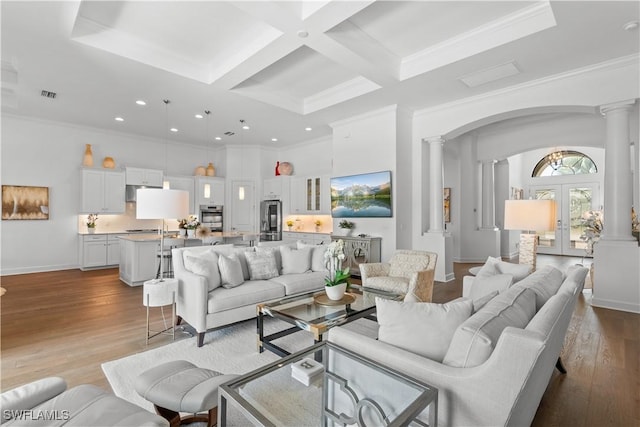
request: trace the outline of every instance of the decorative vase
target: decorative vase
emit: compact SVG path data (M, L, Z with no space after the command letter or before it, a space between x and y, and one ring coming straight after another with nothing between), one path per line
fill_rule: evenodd
M325 286L325 290L328 298L334 301L337 301L342 299L345 293L347 287L347 283L346 282L338 285L332 286Z
M353 229L344 228L340 230L342 230L342 235L346 237L347 237L351 236Z
M115 167L115 162L113 158L108 156L103 159L102 168L114 169Z
M96 230L96 228L94 227L88 227L88 229L87 229L89 234L94 234Z
M279 176L280 174L280 169L279 171L280 166L280 162L278 161L277 161L275 169L275 176Z
M195 237L195 229L187 229L187 234L188 238L192 238Z
M207 167L206 170L206 176L215 176L215 169L211 162L210 162Z
M179 235L183 237L185 237L187 234L187 230L183 228L180 228L179 231Z
M292 174L293 168L292 164L288 162L281 162L279 166L279 173L282 175L288 176Z
M316 225L315 227L315 231L318 232L320 232L321 228L320 225Z
M205 176L206 174L206 169L202 166L198 166L194 171L194 175L197 176Z
M91 144L86 144L86 146L83 161L83 166L88 167L93 167L93 156L91 146Z
M293 226L292 228L292 226L288 226L288 231L292 231Z

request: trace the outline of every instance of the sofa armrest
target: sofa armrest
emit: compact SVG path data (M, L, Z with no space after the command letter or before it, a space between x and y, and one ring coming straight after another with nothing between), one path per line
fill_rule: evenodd
M413 273L410 279L408 289L404 301L425 302L431 302L433 293L434 279L435 269L424 270Z
M451 367L380 341L365 336L341 327L336 327L329 330L328 340L333 343L407 375L439 389L438 402L438 425L506 425L513 416L512 411L517 399L528 399L520 395L527 381L543 381L548 382L548 378L535 378L539 368L537 362L545 346L543 338L540 334L509 327L504 330L490 358L482 365L471 368L463 368Z
M387 263L360 263L359 266L361 274L361 280L364 287L367 278L371 277L388 276L389 274L390 265Z
M464 276L463 279L463 283L462 296L467 298L470 294L471 290L471 288L475 279L475 277L473 276Z
M206 320L208 299L208 285L205 278L195 274L186 270L175 271L174 277L178 280L178 292L176 304L176 313L191 326L195 328L197 332L207 332Z
M2 393L1 396L0 406L2 409L2 414L1 423L12 419L12 411L16 411L32 409L62 393L66 390L67 386L65 380L59 377L48 377L15 388Z

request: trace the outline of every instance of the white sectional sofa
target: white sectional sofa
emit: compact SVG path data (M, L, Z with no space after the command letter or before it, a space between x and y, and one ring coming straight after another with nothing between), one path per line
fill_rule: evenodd
M320 245L315 246L298 243L272 246L246 247L235 247L231 245L220 245L172 249L172 256L175 278L179 280L176 310L180 320L186 321L197 331L198 347L203 346L205 331L256 317L256 304L284 297L323 289L326 272L322 261L325 247ZM242 273L238 273L237 266L234 257L239 262ZM231 280L225 284L225 276Z
M437 423L442 426L523 426L530 425L559 357L575 304L582 290L588 269L579 266L571 267L565 276L561 271L549 266L541 269L499 292L494 290L473 300L463 297L446 304L380 302L378 309L378 338L341 327L331 328L328 340L439 389ZM354 372L349 380L353 387L367 388L367 378ZM443 334L451 334L442 349L424 349L425 342L433 341L432 346L442 345ZM415 310L430 313L421 318ZM428 415L423 413L419 418L426 422ZM386 313L390 307L397 311ZM388 398L393 399L394 393L390 392Z

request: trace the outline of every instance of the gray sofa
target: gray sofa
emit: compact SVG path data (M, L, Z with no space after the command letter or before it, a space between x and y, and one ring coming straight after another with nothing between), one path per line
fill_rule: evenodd
M577 299L581 292L588 269L576 266L569 269L565 277L561 271L549 266L535 272L499 293L495 290L487 296L494 296L474 313L469 307L470 316L455 328L451 340L446 343L444 359L434 360L383 341L382 326L379 339L341 326L330 330L328 340L435 387L439 390L437 415L439 425L448 426L492 425L524 426L531 424L542 396L559 359L565 336ZM352 380L366 390L366 379L354 372ZM432 327L430 323L406 325L413 330ZM529 308L514 315L514 305L525 303ZM469 299L461 298L451 303L466 303ZM523 319L523 311L528 311L532 317ZM420 419L427 421L427 414L422 413ZM378 319L383 324L379 308ZM393 399L394 393L388 393L389 399ZM452 305L440 311L447 312Z
M253 247L235 247L231 245L220 245L172 249L174 276L179 280L176 312L180 320L184 320L196 330L198 347L202 347L206 331L256 317L256 304L285 297L323 289L326 272L322 260L325 248L323 245L285 244L280 243ZM206 256L207 250L216 253L219 262L220 255L230 256L234 253L241 263L243 279L241 284L231 287L220 286L221 274L220 266L214 261L209 263L211 270L206 274L196 274L196 268L185 265L185 261L193 260L193 256ZM274 254L277 271L274 276L267 279L256 279L253 272L261 268L253 268L252 260L245 252L264 253L270 251ZM308 258L300 259L306 253Z
M160 416L147 411L140 407L110 394L95 386L86 384L77 386L67 390L67 385L63 378L55 377L48 377L24 385L2 393L1 398L2 417L0 422L4 426L115 426L160 427L169 426L169 422Z

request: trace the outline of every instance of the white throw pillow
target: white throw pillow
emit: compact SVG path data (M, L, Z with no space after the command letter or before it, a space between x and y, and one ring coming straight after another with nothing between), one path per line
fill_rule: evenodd
M311 270L315 272L321 271L322 272L327 271L324 262L324 255L326 251L326 245L316 245L306 244L298 240L297 245L297 249L307 248L311 248L312 251L311 256Z
M376 298L377 318L379 325L378 340L423 356L438 362L443 360L455 331L472 313L473 305L472 301L467 298L444 304L393 301L381 298Z
M232 288L240 285L245 282L240 261L236 253L229 256L220 253L218 262L221 278L221 283L224 288Z
M529 275L531 270L531 266L526 264L516 264L503 261L499 261L497 264L497 268L500 273L505 274L509 274L513 276L513 283L518 282L523 279Z
M184 251L183 258L185 269L197 275L205 277L207 281L209 291L213 290L221 285L220 275L218 265L218 255L211 250L197 252L191 251Z
M497 268L498 259L493 257L489 256L484 264L476 274L476 278L490 277L495 275L500 274Z
M282 260L279 248L279 246L272 246L270 247L256 247L256 252L261 253L269 253L273 254L276 264L276 268L278 272L278 275L281 274L282 268Z
M311 264L311 248L293 249L287 246L281 246L280 250L282 258L282 274L293 274L304 273L310 270Z
M279 274L276 263L275 255L270 251L261 251L259 252L245 252L245 255L249 271L251 280L267 280L278 276Z
M250 276L248 267L245 255L246 252L251 252L255 251L255 247L250 247L246 248L237 248L233 249L232 253L236 254L241 266L242 271L244 280L249 280Z
M510 287L513 282L513 276L509 274L497 274L497 275L486 277L477 277L474 279L468 296L475 302L486 295L496 291L500 292Z

